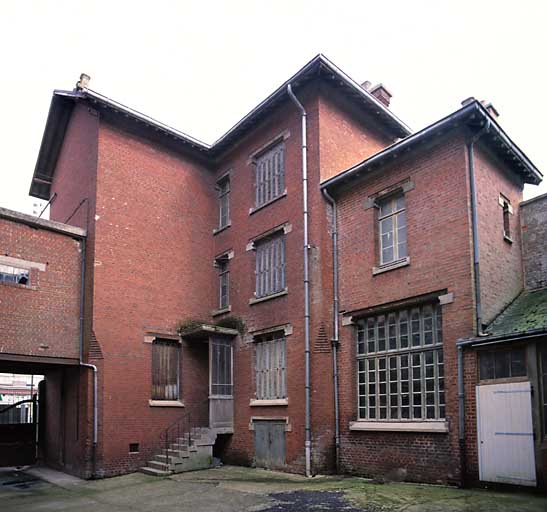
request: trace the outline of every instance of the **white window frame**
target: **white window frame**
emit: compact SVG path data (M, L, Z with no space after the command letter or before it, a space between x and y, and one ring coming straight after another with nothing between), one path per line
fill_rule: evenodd
M406 203L404 194L395 194L378 201L378 224L379 252L380 266L392 265L405 260L408 256L407 228L406 209ZM393 257L388 260L384 258L384 249L392 247ZM389 219L391 219L392 226L390 231L383 232L383 224ZM385 235L393 241L391 246L385 246ZM391 206L391 211L384 214L382 211L387 205ZM404 242L400 240L401 232L404 228ZM402 201L402 207L399 205Z
M421 422L445 420L445 404L444 371L441 305L429 303L375 314L358 321L356 330L357 414L358 421L397 422Z
M22 268L16 267L10 265L0 264L0 283L17 284L24 286L30 286L30 270Z

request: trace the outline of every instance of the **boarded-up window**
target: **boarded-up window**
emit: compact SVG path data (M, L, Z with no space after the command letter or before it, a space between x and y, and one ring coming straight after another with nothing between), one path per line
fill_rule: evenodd
M255 366L256 398L260 400L275 399L281 399L286 398L286 341L282 333L275 333L257 338L255 345Z
M218 195L219 199L219 228L226 227L230 222L230 180L228 175L220 180L217 184Z
M178 400L180 397L180 346L178 342L173 340L157 339L152 343L152 400Z
M259 298L285 290L285 241L282 235L277 236L262 240L256 243L256 287L255 296Z
M285 187L285 154L284 144L280 143L275 146L258 157L255 161L255 203L257 207L267 203L284 193Z

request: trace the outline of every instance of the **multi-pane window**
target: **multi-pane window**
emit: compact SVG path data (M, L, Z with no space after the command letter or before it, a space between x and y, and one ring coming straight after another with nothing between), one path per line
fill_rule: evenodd
M441 307L436 304L427 304L407 309L398 310L366 318L358 323L357 334L358 412L359 420L433 420L445 418L444 373L442 342L442 326Z
M269 202L283 194L285 189L285 151L284 144L280 143L257 157L255 161L255 206L258 207Z
M544 347L541 351L541 377L542 393L543 415L543 430L544 438L547 439L547 348Z
M29 270L10 266L8 265L0 265L0 282L12 283L25 285L29 285Z
M218 337L212 339L211 348L211 394L215 396L233 396L232 355L232 341Z
M260 400L275 399L282 399L286 398L286 340L282 333L272 333L272 334L261 336L255 343L255 368L256 398Z
M380 241L380 264L384 265L401 260L407 257L406 215L404 196L397 196L385 200L380 203L378 216Z
M178 400L180 397L180 345L176 340L156 339L152 345L152 400Z
M255 294L256 298L264 297L273 294L277 293L285 289L285 241L283 235L279 235L264 239L255 243L256 253L256 283Z
M527 375L525 352L525 348L515 348L517 349L489 351L479 353L479 371L481 380L510 378L515 377L522 377Z
M228 307L230 303L229 292L229 261L228 257L221 257L216 259L216 264L217 268L219 277L219 309L224 309Z
M504 237L511 240L510 217L513 211L510 201L504 196L500 193L499 199L499 203L502 208L503 220L503 227Z
M228 226L230 222L230 180L228 175L217 182L219 212L219 229Z

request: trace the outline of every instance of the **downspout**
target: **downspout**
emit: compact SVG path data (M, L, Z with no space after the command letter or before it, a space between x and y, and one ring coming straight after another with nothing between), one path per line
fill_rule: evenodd
M477 202L475 178L474 153L474 144L490 129L490 120L486 118L486 122L482 129L475 134L467 144L470 187L472 233L473 251L474 280L475 294L475 303L477 331L478 336L484 335L482 328L482 312L480 290L479 255L479 238L478 229L477 206Z
M467 151L469 172L472 228L473 256L474 285L475 293L475 315L477 336L485 336L482 327L482 313L480 279L479 254L478 214L477 213L477 198L475 178L474 145L490 128L490 121L487 117L485 124L471 139L467 144ZM457 365L459 420L460 473L461 486L465 486L466 468L465 424L465 393L464 370L464 357L463 353L464 345L459 343L457 346Z
M332 340L333 358L333 373L334 395L335 423L335 454L336 472L340 474L340 439L339 416L339 400L338 377L338 366L337 355L339 343L339 278L338 255L338 232L337 221L338 215L336 202L326 189L321 190L325 198L332 205L332 240L333 262L333 336Z
M287 88L288 95L300 111L302 117L301 121L302 139L302 175L303 197L303 219L304 241L303 247L304 255L304 293L305 297L304 312L305 358L305 466L306 476L311 477L311 437L310 384L310 290L309 267L309 251L310 247L309 240L308 184L307 167L307 115L306 110L294 94L290 83Z
M82 237L81 242L82 249L81 264L80 302L80 317L79 321L80 325L79 336L79 363L81 367L87 368L93 370L93 433L92 456L92 478L96 477L96 459L98 432L98 370L95 365L83 362L84 354L84 328L85 306L85 278L86 256L86 239Z

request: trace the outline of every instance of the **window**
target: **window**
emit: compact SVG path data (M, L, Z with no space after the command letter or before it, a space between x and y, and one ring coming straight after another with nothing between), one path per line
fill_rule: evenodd
M280 143L259 156L255 159L255 206L258 207L263 205L282 195L285 190L285 151L284 144Z
M217 182L217 186L219 202L219 221L218 230L228 226L230 223L230 180L229 176L226 176Z
M479 353L479 371L481 380L510 378L515 377L522 377L527 375L525 356L525 348L517 348L510 350L500 350L483 352Z
M358 410L358 419L363 420L436 420L445 418L444 375L442 340L442 321L440 304L429 304L408 309L404 309L366 318L358 323L357 334Z
M176 340L159 339L155 339L152 345L152 400L179 400L180 396L180 345Z
M216 396L232 396L233 392L232 371L232 345L231 341L223 338L216 337L212 339L210 356L211 358L211 395Z
M29 278L29 270L10 266L8 265L0 265L0 282L26 285L30 285Z
M277 235L256 242L256 287L255 294L256 298L260 298L280 292L285 289L285 241L283 235Z
M286 341L282 332L278 332L260 336L256 339L255 348L255 368L256 398L259 400L267 400L282 399L286 398Z
M227 255L225 255L216 259L216 265L218 270L219 280L219 308L220 310L228 308L230 303L229 292L229 260Z
M502 194L500 194L499 199L499 203L502 208L503 222L503 230L504 238L508 241L512 241L511 236L510 221L510 217L513 213L513 209L509 200Z
M404 196L398 196L389 198L379 203L379 214L378 219L379 223L380 245L380 265L386 265L407 258L406 216Z

